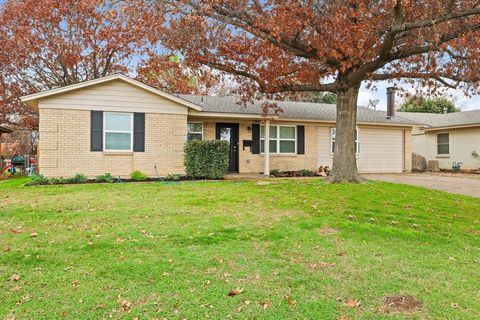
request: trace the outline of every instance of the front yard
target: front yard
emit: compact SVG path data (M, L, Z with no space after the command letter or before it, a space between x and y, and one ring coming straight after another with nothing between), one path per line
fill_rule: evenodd
M26 180L0 181L0 319L97 319L101 318L148 319L227 319L479 319L480 313L480 200L414 187L379 182L362 185L328 185L319 180L273 180L269 182L209 182L114 184L32 187L22 187ZM406 302L398 305L395 300Z

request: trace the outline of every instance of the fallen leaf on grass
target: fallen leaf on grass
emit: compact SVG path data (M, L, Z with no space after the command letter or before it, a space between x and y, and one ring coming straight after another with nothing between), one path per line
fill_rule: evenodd
M233 290L231 290L228 294L228 296L232 297L240 294L245 290L242 288L237 288Z
M309 263L307 264L307 268L314 270L322 268L333 267L337 266L336 265L335 263L321 262L317 263Z
M339 317L338 320L348 320L348 317L345 315L343 315Z
M93 310L103 309L105 306L104 304L99 304L95 306Z
M352 308L358 308L361 304L362 303L358 300L347 300L346 305L347 307Z
M284 298L288 303L290 305L296 305L297 301L292 299L289 295L285 295Z
M20 276L19 274L16 274L12 275L9 279L12 281L18 281L20 280Z
M19 286L15 286L11 288L10 291L13 292L17 292L21 290L22 288Z
M120 303L123 311L129 311L131 308L131 302L129 302L129 301L125 299L121 299Z
M11 249L9 245L4 245L3 248L3 252L9 252Z
M19 229L12 229L14 228L10 229L11 232L15 234L18 234L23 233L23 230Z
M347 254L347 253L343 251L344 252L340 252L336 255L341 256L346 256Z
M74 280L73 282L72 280L71 286L74 288L78 287L78 286L80 282L79 280Z
M34 232L29 235L29 236L33 238L34 237L38 237L38 233L36 232Z
M272 304L272 301L270 300L268 301L260 301L259 304L264 310L268 309Z

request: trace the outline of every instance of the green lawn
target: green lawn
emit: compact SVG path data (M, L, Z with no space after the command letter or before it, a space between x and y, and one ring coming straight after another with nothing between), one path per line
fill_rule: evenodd
M480 200L414 187L384 183L371 183L363 185L329 185L319 180L271 180L270 184L254 182L194 182L163 184L157 183L24 187L25 178L0 183L0 319L99 319L103 318L142 319L228 319L480 319ZM410 295L422 302L423 308L409 313L393 313L382 307L387 296ZM243 289L242 293L229 298L228 293L237 288Z

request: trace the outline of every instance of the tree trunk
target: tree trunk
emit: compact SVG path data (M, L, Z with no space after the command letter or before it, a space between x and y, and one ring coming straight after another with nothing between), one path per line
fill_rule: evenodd
M349 182L362 183L366 181L358 172L356 160L356 152L355 137L357 110L357 102L359 90L359 86L354 86L337 93L337 102L336 107L337 111L336 120L336 128L335 147L332 170L329 176L328 182L337 183Z

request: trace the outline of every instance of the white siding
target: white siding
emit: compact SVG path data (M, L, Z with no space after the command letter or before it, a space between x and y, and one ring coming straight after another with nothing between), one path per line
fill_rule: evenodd
M39 108L90 110L138 112L172 114L181 114L186 115L188 112L188 108L177 103L120 80L115 80L93 86L87 87L48 97L39 100Z
M475 151L480 154L480 128L466 128L464 129L456 129L444 130L436 132L428 132L424 134L413 136L412 147L412 152L422 155L428 160L438 160L441 169L452 169L453 162L462 162L462 169L476 169L480 168L480 160L472 156L472 152ZM450 155L437 155L437 133L449 133Z
M404 133L403 129L376 127L365 127L359 126L360 152L357 157L357 162L358 168L361 173L402 173L404 170L404 144L403 137ZM333 156L330 151L330 127L317 127L317 131L319 144L318 148L319 154L318 153L319 166L332 166Z

